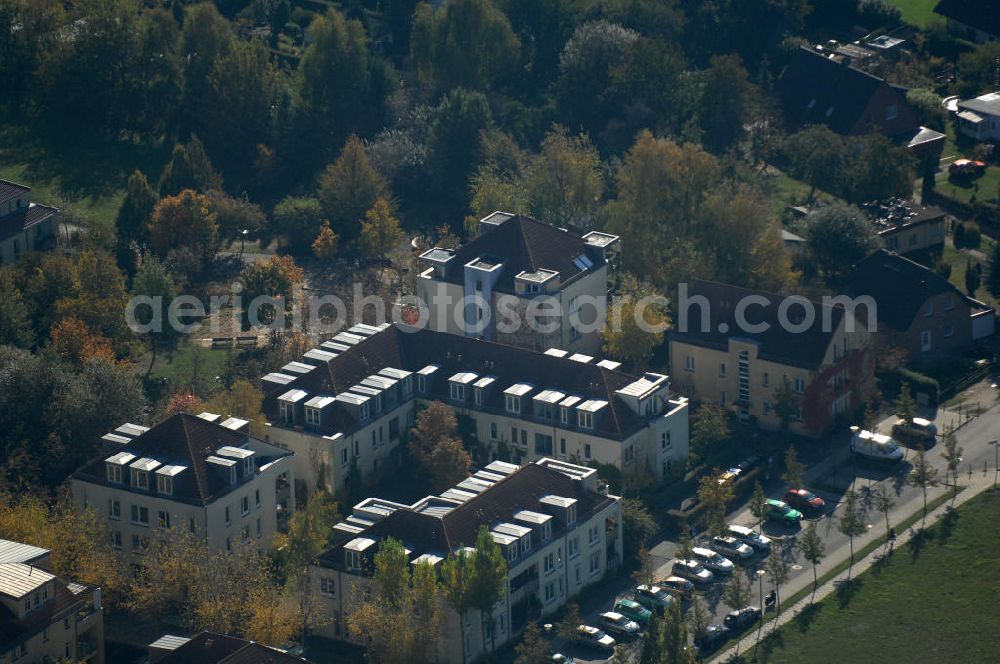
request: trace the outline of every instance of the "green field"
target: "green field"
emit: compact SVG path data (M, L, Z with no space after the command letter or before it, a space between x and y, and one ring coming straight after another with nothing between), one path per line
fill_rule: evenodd
M32 202L58 206L67 218L74 216L83 221L111 226L123 196L128 177L137 168L146 173L154 186L169 155L169 146L149 147L126 142L99 141L71 146L66 143L41 139L28 128L9 126L0 127L0 178L23 184L32 188Z
M989 492L971 500L948 518L900 548L869 571L842 585L834 594L800 613L796 618L761 643L757 661L773 663L800 662L839 664L843 662L984 662L996 660L993 632L1000 606L994 583L1000 573L1000 531L994 526L1000 518L1000 492Z
M950 180L946 167L936 175L936 189L940 192L965 202L971 202L974 195L977 201L988 203L997 203L1000 199L1000 167L990 165L982 177L971 180Z
M906 22L921 28L925 28L933 23L944 20L933 12L934 7L938 4L939 0L891 0L891 3L900 9L902 14L902 19Z
M157 355L150 377L156 379L167 379L173 389L188 386L200 380L211 385L224 368L227 356L227 350L201 347L196 340L191 340L169 353L161 351ZM141 368L145 370L145 365Z

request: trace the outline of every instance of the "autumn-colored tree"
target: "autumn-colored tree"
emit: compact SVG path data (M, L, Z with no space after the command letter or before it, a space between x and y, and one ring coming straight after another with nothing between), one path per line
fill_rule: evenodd
M710 475L703 476L700 480L697 494L699 501L706 506L709 533L713 535L722 535L726 527L725 518L726 511L734 496L732 483L721 481L721 472L717 469Z
M453 410L442 402L433 401L427 407L418 413L414 426L411 431L409 449L414 458L422 465L428 464L435 446L439 441L454 438L457 434L457 421Z
M604 344L604 350L612 356L642 369L650 359L655 349L663 342L664 334L670 323L666 299L656 293L649 284L642 284L629 274L623 279L622 294L615 298L610 310L607 323L601 334Z
M83 251L68 267L70 285L58 294L54 304L54 322L62 318L74 317L82 322L92 331L110 340L120 356L127 351L126 343L132 339L124 313L128 299L124 275L118 267L114 258L104 251L87 249ZM32 291L26 291L30 298Z
M321 225L319 232L313 241L311 247L313 254L320 259L330 259L336 254L339 244L339 239L332 229L329 221L324 220Z
M263 395L259 389L246 379L237 379L229 389L218 392L209 399L204 405L206 410L225 416L235 416L249 421L251 435L262 437L267 433L266 419L262 412Z
M92 331L81 321L73 317L67 317L55 324L50 331L50 339L51 347L60 357L80 368L89 358L95 358L110 362L115 362L115 354L110 340Z
M63 492L54 503L32 494L22 494L16 497L0 488L0 538L49 549L51 553L52 572L67 579L100 586L106 602L115 607L123 599L127 580L124 568L111 546L106 519L91 509L79 510L68 492Z
M361 232L360 222L378 199L389 196L388 184L371 163L359 138L352 136L347 140L338 159L327 167L319 177L317 195L323 210L337 235L346 241L356 240Z
M378 197L371 209L366 212L365 219L362 223L360 242L362 250L367 256L374 258L383 258L404 240L404 234L398 220L393 214L389 202L383 197Z
M214 211L209 198L190 189L186 189L174 196L168 196L161 199L154 209L148 231L150 245L159 256L164 257L171 249L186 248L199 258L201 269L211 257L217 244L218 230L217 215Z
M269 325L276 321L279 313L278 305L282 303L277 299L283 299L283 311L291 310L291 302L294 286L304 280L304 271L288 256L275 256L263 263L252 263L245 268L241 275L244 289L242 294L244 325L248 328L254 324ZM272 300L255 303L255 298L272 298Z
M545 222L561 226L574 226L581 229L593 227L604 190L600 156L586 134L571 136L566 128L557 125L543 139L540 154L533 160L526 183L528 201L532 214Z
M165 411L165 417L169 417L178 413L183 413L196 414L205 410L205 404L196 394L187 391L172 395L167 403Z
M461 442L454 438L447 438L440 441L435 445L431 454L429 469L433 486L435 491L444 491L465 479L470 473L472 462L469 452L463 447Z

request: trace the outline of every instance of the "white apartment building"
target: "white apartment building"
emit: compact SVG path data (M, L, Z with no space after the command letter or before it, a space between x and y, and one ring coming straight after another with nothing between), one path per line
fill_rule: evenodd
M538 350L557 346L574 352L597 353L601 348L600 332L606 320L609 263L614 265L620 242L618 237L595 231L580 237L570 232L524 216L498 211L479 221L479 235L465 245L455 250L435 247L421 254L420 260L426 267L416 281L417 296L426 304L427 326L433 330L487 339ZM544 325L535 330L523 324L516 330L505 328L503 320L525 321L530 311Z
M59 209L31 202L30 187L0 179L0 265L12 263L25 253L55 245Z
M450 610L444 622L439 661L447 664L473 661L485 652L488 643L497 648L519 634L528 622L556 611L621 563L622 525L620 497L607 494L607 487L600 484L594 469L548 458L520 467L497 461L438 496L429 496L409 506L371 497L357 504L349 518L336 526L335 545L316 560L311 569L313 591L328 622L319 633L325 637L351 641L354 637L345 630L346 619L370 587L374 556L383 538L395 538L403 544L413 565L425 561L437 567L447 556L474 545L479 528L486 526L508 561L507 589L493 611L492 638L483 643L479 611L467 611L463 630L458 613Z
M0 539L0 664L20 662L28 664L56 661L87 662L94 664L103 664L105 660L103 610L100 588L60 578L51 573L50 553L47 549Z
M151 428L127 423L103 437L103 454L72 474L72 492L78 509L90 507L106 517L113 546L132 562L137 564L154 536L174 527L204 536L212 550L232 550L234 546L253 541L268 546L294 506L292 453L249 436L247 421L232 418L222 421L220 416L206 412L198 416L180 413Z
M549 457L566 462L612 464L628 475L643 475L659 481L682 469L688 455L688 400L671 395L669 377L653 372L635 375L621 371L619 363L556 349L540 352L469 337L386 324L378 327L358 325L306 353L302 359L264 377L264 411L270 425L266 440L294 452L295 476L302 484L295 489L304 496L321 487L336 493L354 471L364 480L376 477L394 461L393 453L409 431L419 404L441 401L472 421L474 435L488 456L482 463L497 459L518 464Z

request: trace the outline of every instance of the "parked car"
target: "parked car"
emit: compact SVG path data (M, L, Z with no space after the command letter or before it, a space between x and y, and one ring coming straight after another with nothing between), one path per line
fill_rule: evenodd
M621 637L631 637L639 633L640 628L639 624L620 613L613 611L605 612L600 615L600 623L604 630L610 633L615 634Z
M921 445L926 449L933 447L936 441L937 431L936 425L927 419L915 417L908 423L899 418L894 425L892 431L893 439L908 446L915 447Z
M692 552L695 559L702 563L705 567L713 572L723 574L728 574L732 573L734 569L734 565L732 561L716 552L710 549L701 547L693 547Z
M728 526L728 533L743 543L748 545L757 551L769 551L771 540L766 536L748 527L733 524Z
M705 633L694 638L694 644L702 656L713 651L717 648L729 638L731 631L727 626L716 624L710 624L705 628Z
M964 158L954 160L949 166L949 175L958 178L965 178L972 179L980 177L984 175L986 170L986 162Z
M803 517L802 513L782 501L774 499L767 499L767 519L795 524L799 522Z
M754 549L750 546L744 543L732 536L715 536L708 545L716 552L730 558L748 559L754 555Z
M695 583L708 583L713 580L714 575L696 560L677 560L673 563L672 570L672 574L689 580Z
M621 614L642 626L647 625L652 616L652 612L634 600L625 598L621 598L616 601L613 607L613 611Z
M611 649L616 645L616 640L600 629L592 626L582 624L578 626L577 631L578 638L581 643L595 647Z
M717 481L721 485L733 483L752 469L759 463L759 458L755 456L751 456L741 461L721 474Z
M752 606L748 606L743 608L730 611L724 619L724 625L731 630L736 631L744 629L760 620L762 616L762 612L758 607Z
M903 451L892 437L875 433L852 426L851 430L852 434L850 444L850 450L852 454L865 460L877 463L895 463L901 461L904 456Z
M784 501L792 507L804 513L816 514L822 510L825 506L825 501L810 491L799 488L792 488L784 495Z
M693 583L689 580L678 576L671 576L664 579L657 581L656 585L666 592L684 599L691 599L694 593L695 588Z
M659 611L665 609L675 600L671 595L657 586L639 585L634 592L635 601L648 609Z

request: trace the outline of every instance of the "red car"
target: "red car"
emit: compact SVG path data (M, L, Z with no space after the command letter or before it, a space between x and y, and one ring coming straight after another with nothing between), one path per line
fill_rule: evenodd
M949 174L954 177L977 178L985 175L986 166L985 162L962 158L954 161L949 165Z
M785 494L784 501L793 508L805 513L816 513L822 510L825 506L824 500L813 493L805 489L791 489Z

